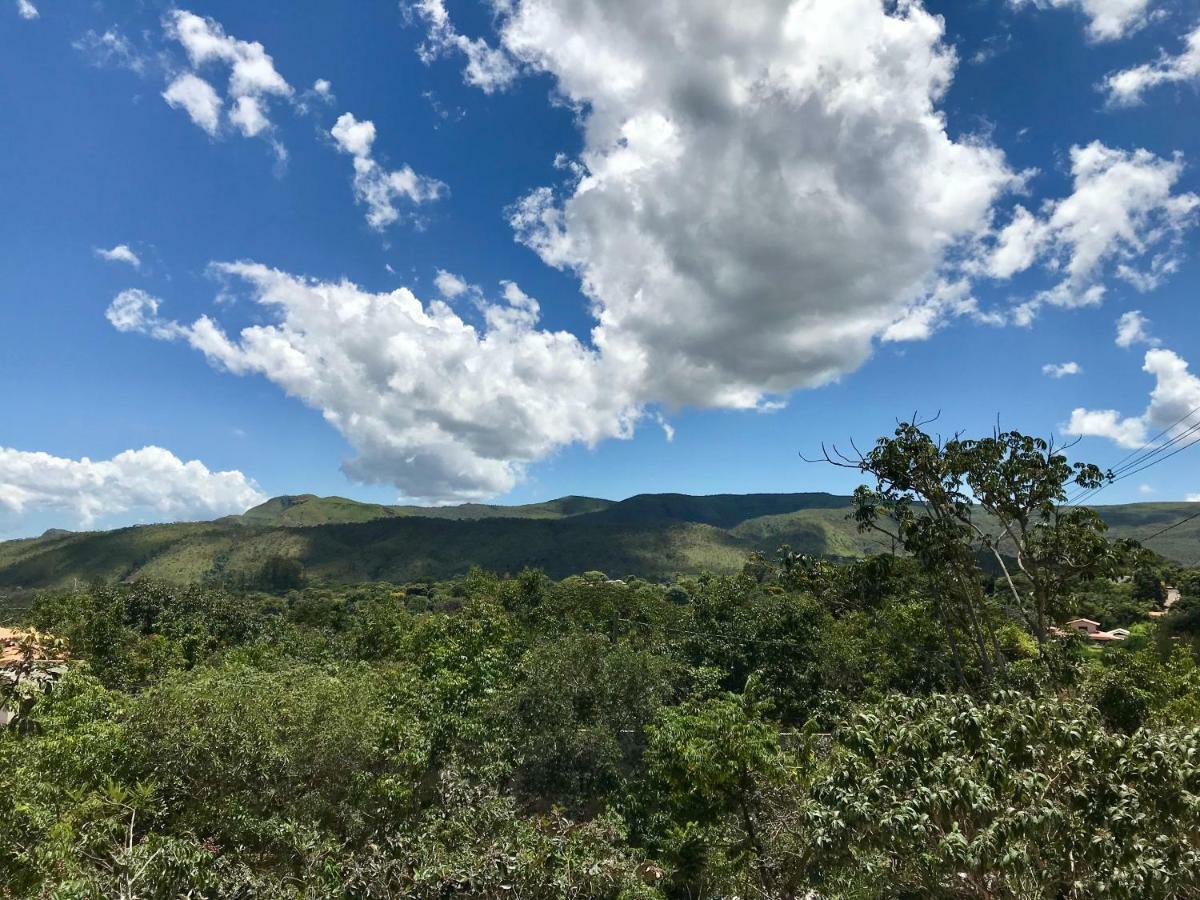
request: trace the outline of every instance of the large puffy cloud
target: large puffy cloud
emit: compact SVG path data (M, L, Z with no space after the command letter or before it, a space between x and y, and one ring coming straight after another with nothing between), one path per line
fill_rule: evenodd
M1040 262L1063 275L1059 283L1018 307L1014 318L1027 325L1043 304L1071 307L1099 304L1106 289L1102 281L1108 270L1142 290L1151 289L1177 266L1176 254L1183 235L1195 220L1200 198L1192 193L1177 193L1175 187L1184 167L1180 156L1165 160L1144 149L1126 152L1096 142L1071 149L1072 193L1064 199L1047 201L1038 215L1018 205L1009 224L1000 231L981 267L992 278L1007 278Z
M32 452L0 447L0 517L10 519L43 512L66 512L77 526L90 527L99 520L126 519L131 515L184 520L207 518L240 512L266 499L256 485L238 470L211 472L201 461L185 462L163 448L150 446L137 450L127 450L107 460L68 459L41 452Z
M1111 41L1125 36L1139 29L1146 23L1152 0L1008 0L1012 7L1032 6L1040 9L1069 7L1080 10L1088 19L1088 36L1095 41Z
M291 98L294 90L275 68L273 60L260 43L243 41L226 34L219 22L176 8L167 14L163 24L167 35L181 44L194 71L185 72L174 79L163 94L168 103L185 109L194 122L210 134L218 133L223 112L230 124L247 137L267 136L272 128L268 113L270 97ZM229 104L227 108L210 83L201 78L196 72L212 63L221 63L228 66L230 73L227 89ZM286 153L280 144L272 142L281 159Z
M1151 349L1145 354L1143 370L1156 378L1156 384L1151 394L1149 404L1141 415L1125 417L1113 409L1101 410L1075 409L1066 427L1068 434L1105 437L1125 447L1139 447L1145 443L1151 430L1174 428L1178 431L1195 425L1198 420L1196 412L1200 407L1200 378L1189 371L1188 362L1174 352L1166 349Z
M1104 86L1110 101L1115 105L1133 105L1139 103L1147 91L1162 84L1200 82L1200 25L1186 35L1184 49L1177 55L1162 54L1156 62L1140 65L1114 73L1105 79Z
M894 325L894 339L929 333L928 304L964 312L973 306L941 272L950 251L988 226L993 201L1016 180L1000 152L980 139L951 139L937 105L951 80L956 56L943 41L943 22L913 3L886 6L878 0L764 0L735 4L712 0L649 4L632 0L526 0L511 5L498 24L503 48L524 68L552 73L564 98L581 111L586 144L574 168L579 177L560 195L547 186L516 203L510 217L519 237L549 264L577 271L599 322L593 338L605 354L640 374L647 396L673 404L749 408L794 388L821 384L856 368L870 355L873 340Z
M400 214L396 201L407 201L415 206L437 199L445 191L445 185L438 180L417 174L409 165L389 172L373 158L372 150L376 135L375 124L369 120L358 121L353 114L346 112L339 117L330 133L339 149L353 158L355 195L358 202L367 207L367 221L373 229L381 230L396 221Z
M119 330L146 333L161 339L182 340L204 353L215 366L236 374L259 373L321 412L358 452L343 468L358 480L394 483L408 499L437 502L481 499L512 489L528 464L571 442L594 443L605 438L629 436L638 415L627 373L568 333L538 330L539 305L512 283L503 284L503 302L478 303L479 324L471 324L441 300L424 304L407 289L372 295L349 282L325 283L294 277L254 263L217 265L217 272L247 282L257 303L274 316L274 324L247 327L233 337L207 316L187 326L162 318L158 300L140 291L124 291L109 309L109 319Z

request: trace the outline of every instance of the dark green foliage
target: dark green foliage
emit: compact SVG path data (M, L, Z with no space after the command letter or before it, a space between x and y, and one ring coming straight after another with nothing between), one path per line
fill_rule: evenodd
M1139 568L1133 573L1132 588L1132 596L1136 600L1161 607L1166 598L1166 590L1161 578L1156 572L1148 568Z
M1096 580L1083 585L1073 596L1069 603L1073 615L1081 616L1103 623L1105 628L1126 627L1138 622L1146 622L1148 613L1160 607L1155 601L1135 598L1131 583L1116 583L1105 580Z
M281 556L272 556L263 565L257 576L258 587L264 590L280 593L301 588L305 582L304 566L298 559Z
M71 639L75 661L63 683L33 706L22 728L0 732L0 881L13 896L494 897L672 898L761 895L1008 897L1167 896L1164 885L1197 887L1197 854L1174 836L1198 833L1200 673L1186 647L1161 658L1154 640L1091 657L1078 639L1038 646L1011 621L998 634L1011 661L1004 680L1021 692L974 698L958 694L950 647L910 563L885 557L841 568L785 555L779 564L761 559L747 575L687 579L669 587L593 573L554 582L531 570L507 580L477 570L459 582L304 589L284 598L146 583L44 597L30 614L39 625Z
M294 561L347 557L345 572L374 565L374 551L415 535L495 535L485 507L420 521L399 507L351 524L269 529L241 522L203 528L288 538L225 568L204 587L145 580L43 595L17 617L69 643L70 662L63 680L22 700L16 726L0 729L0 897L527 898L694 900L701 898L1166 898L1200 896L1200 673L1192 649L1200 634L1200 581L1191 573L1110 542L1091 513L1055 510L1067 476L1094 483L1095 471L1069 466L1047 445L1012 434L941 444L911 427L880 443L867 461L880 483L857 494L858 522L895 528L898 551L836 563L803 545L763 548L714 575L657 561L664 584L642 578L630 545L589 553L583 573L556 580L531 565L511 577L476 568L447 581L433 561L416 578L337 585L306 577ZM586 500L530 510L521 535L629 538L626 516L722 534L712 524L680 526L680 515L726 525L738 514L737 498L666 498L608 505ZM1134 628L1128 641L1104 645L1040 632L1066 610ZM757 536L803 535L790 517L819 511L765 497L751 503ZM299 522L362 511L296 497L250 515ZM1164 619L1150 620L1155 585L1177 584L1183 595ZM505 554L532 564L548 544L519 543L508 519ZM1010 535L996 543L982 533L973 494ZM451 558L454 548L424 546L406 552ZM57 534L44 540L82 552L88 545Z

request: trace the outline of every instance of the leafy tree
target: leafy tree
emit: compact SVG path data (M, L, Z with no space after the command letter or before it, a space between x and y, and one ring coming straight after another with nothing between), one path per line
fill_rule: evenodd
M834 734L834 749L811 786L812 803L803 814L803 831L784 835L786 857L800 863L789 875L795 884L819 883L834 896L865 896L993 898L1175 897L1200 885L1200 854L1178 836L1194 834L1200 825L1200 806L1193 799L1200 782L1200 729L1136 733L1130 737L1107 731L1085 704L1008 695L982 705L965 696L891 700L853 717Z
M777 728L762 719L762 706L755 700L753 683L744 697L728 693L689 701L679 707L665 709L648 730L647 775L652 792L673 823L687 823L668 828L659 838L669 852L667 858L679 866L677 889L695 895L705 893L702 869L711 850L756 869L762 886L770 890L774 876L761 864L763 851L759 820L767 790L785 778Z
M1166 589L1160 576L1150 568L1140 567L1133 573L1132 588L1133 599L1152 604L1160 608L1166 601Z
M264 590L280 593L301 588L305 583L305 573L303 564L296 558L276 555L268 558L263 564L258 575L258 584Z
M671 693L670 661L624 642L614 644L599 634L577 633L533 647L522 657L505 715L505 725L513 740L520 788L524 796L551 798L576 810L598 809L633 771L645 727Z
M957 658L956 626L969 636L969 643L987 680L1006 663L996 634L997 604L989 597L978 555L989 553L1001 573L1015 607L1020 610L1040 642L1046 638L1049 623L1062 611L1061 603L1076 583L1115 572L1127 548L1106 541L1104 523L1093 510L1064 506L1069 488L1092 490L1111 477L1092 465L1071 462L1050 442L1011 431L976 440L934 438L923 431L920 423L905 421L866 454L824 458L875 476L875 487L862 487L855 493L855 514L861 529L881 531L910 553L929 575L929 591ZM1025 586L1019 585L1008 561L1010 555Z

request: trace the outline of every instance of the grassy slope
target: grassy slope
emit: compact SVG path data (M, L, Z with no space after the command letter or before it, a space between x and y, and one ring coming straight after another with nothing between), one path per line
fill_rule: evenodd
M872 535L860 535L848 518L849 498L818 494L695 497L648 494L617 503L572 497L519 508L516 516L497 517L498 507L467 506L420 512L330 498L288 498L294 502L271 502L246 515L208 523L157 525L91 533L58 533L34 539L0 543L0 592L69 585L75 578L84 581L154 577L177 581L253 575L269 557L281 555L299 558L313 579L335 581L434 579L461 574L473 564L508 573L535 566L556 577L595 568L614 576L635 574L657 578L682 573L735 571L751 549L771 553L784 542L801 552L851 558L888 549ZM1100 507L1115 537L1143 537L1200 509L1196 504L1173 503ZM1200 565L1200 518L1150 543L1154 550L1181 562Z
M1169 502L1165 503L1142 503L1113 506L1097 506L1097 510L1110 527L1110 536L1143 540L1155 532L1200 511L1200 503ZM1147 547L1170 559L1189 565L1200 565L1200 517L1171 530L1161 536L1145 542Z

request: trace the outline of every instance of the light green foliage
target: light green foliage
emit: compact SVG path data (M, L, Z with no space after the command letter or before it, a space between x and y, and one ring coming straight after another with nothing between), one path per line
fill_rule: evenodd
M751 684L745 696L723 693L666 709L649 729L646 762L648 792L657 815L651 814L652 829L657 829L656 841L674 872L675 891L704 895L742 868L753 873L762 888L771 886L771 873L759 864L763 850L760 833L766 792L786 778L777 729L763 718L763 709L754 699L755 685Z
M854 716L834 734L835 750L812 784L800 853L837 896L977 897L1000 898L1107 896L1131 899L1191 895L1200 879L1200 855L1189 838L1200 828L1200 731L1195 728L1137 733L1130 737L1108 731L1084 704L1006 695L981 705L966 697L899 698Z

